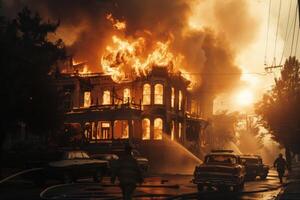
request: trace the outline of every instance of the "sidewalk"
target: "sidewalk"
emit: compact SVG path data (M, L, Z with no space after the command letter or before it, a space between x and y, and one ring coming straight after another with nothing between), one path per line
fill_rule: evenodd
M298 162L292 164L292 171L290 172L289 173L287 177L287 181L285 185L285 186L280 193L277 198L279 200L299 200L300 198L300 162Z

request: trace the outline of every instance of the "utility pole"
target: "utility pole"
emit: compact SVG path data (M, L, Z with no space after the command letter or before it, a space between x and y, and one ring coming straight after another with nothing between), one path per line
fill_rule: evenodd
M265 70L267 73L271 73L273 69L281 68L284 66L282 65L279 65L275 66L265 67ZM299 1L300 1L300 0L299 0Z

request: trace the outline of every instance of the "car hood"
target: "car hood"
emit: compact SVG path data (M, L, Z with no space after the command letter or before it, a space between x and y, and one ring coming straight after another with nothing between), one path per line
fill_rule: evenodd
M201 165L197 168L198 173L199 172L217 172L228 173L232 173L233 171L238 165L219 165L207 164L203 164Z
M136 160L139 162L148 162L148 159L146 158L141 157L137 157Z
M107 165L108 163L109 162L104 160L90 159L82 159L78 160L65 160L50 162L48 165L51 167L65 167L73 165L79 165L96 164Z

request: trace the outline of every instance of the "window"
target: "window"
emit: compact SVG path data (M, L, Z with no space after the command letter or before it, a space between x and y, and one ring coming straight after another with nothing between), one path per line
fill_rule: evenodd
M109 139L111 138L110 133L110 123L108 122L101 122L101 139Z
M102 101L102 105L110 105L111 103L111 92L109 90L105 90L104 92L103 90L103 94L102 99L103 97Z
M163 104L163 85L161 84L156 84L154 88L154 104L161 104L159 105Z
M91 92L87 91L85 92L84 93L84 107L90 107L91 105Z
M147 118L146 118L142 120L142 139L145 140L149 140L150 138L150 120Z
M144 84L143 87L143 102L142 100L143 105L150 105L151 103L151 85L149 84Z
M130 101L131 96L130 91L130 89L129 88L125 88L123 91L123 103L129 103Z
M156 118L154 121L154 139L156 140L160 140L162 139L163 127L163 120L160 118Z
M182 108L182 99L183 99L182 95L182 91L180 89L179 91L179 96L178 109L181 110Z
M194 100L192 100L191 103L191 113L194 114L198 114L197 111L197 102Z
M129 128L128 121L126 120L116 120L114 123L114 138L117 139L125 139L129 138Z
M174 140L175 127L175 123L176 122L172 121L171 126L171 140Z
M179 123L178 126L178 137L181 138L182 134L182 123Z
M174 108L175 102L175 90L173 86L171 89L171 108Z

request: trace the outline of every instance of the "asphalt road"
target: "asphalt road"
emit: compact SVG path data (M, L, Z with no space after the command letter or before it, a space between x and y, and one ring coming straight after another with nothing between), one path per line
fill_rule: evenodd
M254 199L265 200L274 199L279 192L281 187L274 171L270 171L269 175L266 180L259 180L246 182L244 191L240 193L227 192L223 193L216 191L206 191L200 194L197 193L196 185L191 182L192 176L190 175L157 175L146 178L144 183L138 186L134 194L135 199L227 199L256 200ZM1 184L0 185L0 200L9 199L29 199L33 200L38 199L100 199L121 199L121 192L118 186L110 184L108 177L104 179L102 184L97 183L93 183L91 179L80 180L76 183L66 185L55 182L48 182L44 187L38 187L31 183L32 182L16 178Z

